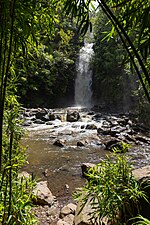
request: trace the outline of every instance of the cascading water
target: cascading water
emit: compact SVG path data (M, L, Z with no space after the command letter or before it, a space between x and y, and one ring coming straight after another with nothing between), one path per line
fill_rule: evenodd
M86 107L88 108L92 106L92 92L91 88L92 82L92 71L90 67L90 62L93 52L93 43L85 43L84 47L81 48L79 56L79 60L77 66L77 75L75 83L75 105L77 106Z

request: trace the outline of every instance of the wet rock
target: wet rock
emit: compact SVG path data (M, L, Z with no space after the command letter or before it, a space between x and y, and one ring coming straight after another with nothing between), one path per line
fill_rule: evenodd
M119 149L120 151L123 150L122 147L122 142L120 140L116 139L113 139L109 140L109 141L105 143L106 149L107 150L112 151L114 149Z
M85 145L86 144L82 141L78 141L77 144L78 147L84 147Z
M39 119L36 119L34 122L34 123L39 124L44 124L45 122Z
M87 124L86 129L88 129L92 130L97 129L97 126L94 124Z
M95 112L92 111L88 112L87 116L88 115L94 115L94 113Z
M81 129L85 129L85 125L81 125Z
M102 118L102 114L100 113L95 114L92 118L92 120L98 121Z
M83 163L81 166L82 171L82 175L83 177L87 177L87 175L85 174L87 174L89 169L95 166L95 164L91 163Z
M64 145L65 141L63 140L57 140L52 144L59 147L64 147Z
M127 141L136 143L137 145L137 140L133 137L127 133L125 133L124 136Z
M33 196L34 194L35 198L33 198L34 202L39 205L50 205L50 206L54 204L55 198L55 196L53 196L47 185L47 181L42 181L38 182L34 190L33 191Z
M21 125L28 127L26 126L31 126L32 125L32 121L30 120L26 120L28 121L23 121L25 122Z
M52 125L54 124L50 121L46 122L46 125Z
M49 120L52 121L56 119L57 119L57 117L54 113L50 113L49 115L48 113Z
M37 120L38 119L43 120L44 119L44 115L45 117L47 113L46 110L43 109L39 111L35 114Z
M139 136L135 136L135 139L141 142L145 143L150 144L150 138L144 137L145 136L141 136L137 135Z
M97 134L104 135L110 135L111 133L111 129L110 128L106 129L100 127L100 128L97 129Z
M121 118L116 119L118 120L116 121L121 125L127 125L129 120L129 118L125 116Z
M71 122L75 122L79 120L80 118L79 112L78 111L74 111L72 112L68 111L67 114L66 121Z
M126 129L126 127L118 126L116 126L110 129L110 134L120 133L125 131Z
M25 110L23 114L24 117L31 117L31 115L30 111Z

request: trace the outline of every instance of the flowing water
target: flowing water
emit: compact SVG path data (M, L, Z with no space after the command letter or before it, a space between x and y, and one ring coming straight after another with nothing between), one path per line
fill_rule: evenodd
M23 145L28 145L28 163L23 169L31 173L34 173L37 177L48 181L49 188L50 188L53 194L60 198L70 198L71 193L75 191L75 188L79 187L85 183L85 179L82 177L81 170L81 165L86 162L97 163L104 159L106 154L109 154L109 152L105 150L100 138L97 135L97 129L90 130L85 128L87 124L93 124L97 126L97 128L107 124L104 116L97 122L92 119L92 115L88 115L88 111L82 109L78 109L81 117L79 121L75 122L69 122L65 121L65 117L68 110L68 108L64 109L56 109L54 113L61 115L62 120L57 120L51 121L50 125L43 124L30 126L28 129L28 133L23 141ZM128 154L131 156L131 160L134 165L138 167L148 164L150 157L150 147L143 143L139 145L134 145L130 150ZM62 139L64 143L64 147L58 147L52 144L58 139ZM85 147L77 147L77 141L85 141ZM66 193L65 184L69 185L69 193ZM45 170L47 170L47 176L44 175Z
M79 56L79 60L77 64L77 77L75 83L75 105L78 106L87 107L91 107L92 105L92 92L91 88L92 82L92 71L90 67L90 62L93 52L93 44L91 43L85 43L84 47L81 48Z

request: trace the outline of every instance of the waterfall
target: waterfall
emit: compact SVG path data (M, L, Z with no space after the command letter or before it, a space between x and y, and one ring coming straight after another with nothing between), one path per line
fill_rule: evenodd
M77 64L77 75L75 83L75 104L76 106L87 107L91 107L92 105L92 92L91 88L92 82L92 71L90 68L90 63L91 57L93 53L93 48L92 50L93 44L91 43L85 43L84 47L81 48L79 55L79 60Z

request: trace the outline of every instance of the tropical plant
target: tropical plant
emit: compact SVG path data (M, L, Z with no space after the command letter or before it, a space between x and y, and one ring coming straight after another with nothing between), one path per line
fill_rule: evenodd
M138 216L135 218L133 218L137 220L138 221L132 224L134 225L150 225L150 220L147 219L140 215Z
M96 99L96 102L99 102L107 110L127 110L131 109L131 104L133 109L135 108L133 102L135 102L135 96L133 99L133 91L138 87L132 83L138 83L132 80L137 80L136 76L132 76L128 74L126 68L128 64L126 66L127 60L127 54L122 45L120 39L116 37L112 38L108 41L105 37L107 32L111 31L111 25L109 22L107 17L101 9L96 13L95 20L93 31L93 37L94 35L93 42L94 42L93 49L94 51L92 63L93 73L93 80L92 84L93 90L93 99ZM125 90L128 89L128 91Z
M129 219L139 214L140 210L140 206L139 202L141 198L146 199L146 196L139 184L135 179L132 174L132 167L129 163L125 154L118 154L118 150L111 155L107 155L106 159L102 161L94 167L90 168L87 174L86 173L87 179L87 183L85 187L81 188L81 190L76 192L75 197L78 201L82 202L81 210L87 202L91 204L91 211L90 216L93 224L98 224L102 222L105 217L113 224L128 224Z
M36 50L37 45L40 40L40 36L39 29L44 30L45 34L53 35L55 21L57 20L57 16L55 13L61 3L57 1L41 1L29 0L25 1L21 0L1 0L0 3L0 190L0 219L2 224L33 224L33 220L30 216L29 207L30 209L30 193L26 193L27 189L23 182L18 180L18 176L19 170L25 161L25 155L20 145L20 139L23 134L19 124L20 107L15 95L16 89L17 76L15 72L15 63L17 58L27 55L29 49L33 48Z

